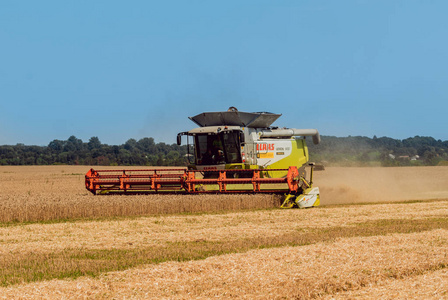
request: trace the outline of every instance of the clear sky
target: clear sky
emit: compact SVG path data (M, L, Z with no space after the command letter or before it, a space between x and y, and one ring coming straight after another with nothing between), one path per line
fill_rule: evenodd
M324 135L347 136L387 136L400 139L421 135L448 141L448 1L379 0L363 1L274 1L270 0L180 1L24 1L2 0L0 4L0 144L46 145L55 138L65 140L72 134L86 142L94 135L106 144L122 144L130 138L154 137L157 142L175 143L177 133L197 126L187 118L205 111L222 111L233 105L241 111L265 111L283 114L273 125L295 128L316 128Z

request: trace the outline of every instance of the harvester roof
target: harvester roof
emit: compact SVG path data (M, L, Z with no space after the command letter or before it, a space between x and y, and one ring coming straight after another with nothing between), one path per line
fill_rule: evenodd
M198 125L202 127L209 126L221 126L225 125L234 126L248 127L253 128L267 128L282 115L266 112L239 112L236 108L232 107L228 111L218 112L205 112L189 118Z

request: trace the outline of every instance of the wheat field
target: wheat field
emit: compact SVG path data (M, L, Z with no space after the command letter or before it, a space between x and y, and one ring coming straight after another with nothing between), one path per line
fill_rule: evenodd
M321 188L321 207L302 210L278 210L279 199L269 195L219 195L187 196L177 195L93 196L84 189L84 174L90 168L85 166L0 167L0 298L7 299L115 298L122 299L207 299L211 298L258 299L392 299L448 299L448 167L390 168L331 168L315 174L314 183Z

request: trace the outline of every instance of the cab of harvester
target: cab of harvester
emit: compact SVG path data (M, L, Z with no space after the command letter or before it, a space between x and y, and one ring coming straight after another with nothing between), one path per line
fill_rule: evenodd
M320 137L318 131L314 129L294 129L271 127L272 123L282 115L265 112L258 112L252 113L239 111L232 106L228 111L220 112L205 112L189 118L200 127L178 134L177 144L181 144L181 136L186 135L188 145L192 139L194 147L194 162L190 162L189 168L194 170L207 171L225 169L264 169L263 177L281 177L286 176L286 171L272 171L276 169L285 169L291 166L295 166L299 169L300 175L305 176L305 166L309 159L308 150L305 139L306 136L312 136L315 144L320 143Z

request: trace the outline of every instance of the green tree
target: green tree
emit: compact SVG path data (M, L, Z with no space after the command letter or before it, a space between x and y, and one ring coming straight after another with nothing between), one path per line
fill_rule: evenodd
M88 145L88 149L90 150L97 149L101 148L101 143L98 137L91 137L89 140Z

